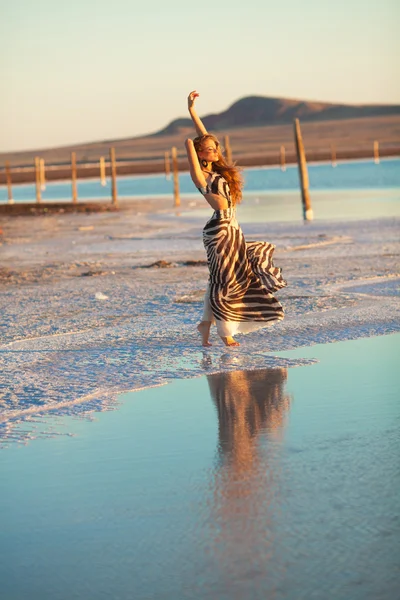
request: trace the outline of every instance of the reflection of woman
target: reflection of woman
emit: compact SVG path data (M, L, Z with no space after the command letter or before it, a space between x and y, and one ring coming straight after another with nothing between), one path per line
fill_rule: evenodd
M241 200L242 181L238 169L233 165L228 164L222 154L219 142L214 136L209 134L194 109L194 102L198 95L196 91L189 93L188 102L189 112L195 125L198 137L186 140L186 146L191 176L194 183L214 211L213 215L204 227L203 234L209 269L209 283L205 298L203 317L198 329L202 337L203 346L209 346L209 334L212 321L216 322L218 334L227 346L239 346L233 337L236 333L246 333L267 325L275 321L283 319L283 308L271 292L285 286L280 269L274 267L272 259L274 245L264 242L245 242L241 229L236 220L235 207Z
M286 369L266 369L255 371L244 371L207 375L210 391L218 412L219 430L219 459L215 474L213 489L213 522L217 528L214 536L215 552L214 557L227 580L226 585L230 588L236 582L246 581L249 572L258 573L261 586L266 586L265 578L269 568L269 557L276 548L274 537L274 522L279 504L279 442L281 438L290 401L283 388L288 374ZM274 597L270 588L268 598ZM254 593L255 579L251 585Z
M280 435L284 424L284 420L289 404L289 397L284 394L283 387L287 377L287 368L267 369L251 371L240 371L220 373L207 376L210 391L218 412L219 432L219 448L221 458L228 461L229 469L237 473L248 470L256 459L257 437L260 432L264 431L273 436Z

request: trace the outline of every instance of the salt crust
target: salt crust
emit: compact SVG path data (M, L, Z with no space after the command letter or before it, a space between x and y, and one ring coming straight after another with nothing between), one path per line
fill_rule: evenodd
M170 215L139 215L125 212L114 216L95 215L89 222L94 228L77 234L86 216L73 215L63 218L56 237L44 219L29 236L10 236L3 248L3 263L8 273L1 298L0 393L0 446L13 442L24 443L38 436L67 434L61 416L93 418L95 412L117 408L119 392L166 384L170 379L195 377L207 373L228 370L307 365L314 361L277 358L274 353L298 347L396 332L400 330L399 289L399 220L393 219L345 223L335 222L253 224L242 227L247 239L265 239L276 244L275 263L282 267L289 286L277 295L286 309L286 319L272 327L238 338L242 345L236 349L227 350L213 334L211 349L202 349L194 329L202 310L202 298L207 282L207 268L203 266L148 269L137 268L162 259L177 265L185 260L205 260L200 238L202 223L185 222L184 217L171 224Z

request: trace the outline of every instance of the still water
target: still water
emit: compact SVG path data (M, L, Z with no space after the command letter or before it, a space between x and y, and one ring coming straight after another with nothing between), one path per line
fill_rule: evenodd
M310 190L328 191L376 189L375 190L400 189L400 158L382 160L377 166L372 161L355 161L339 163L335 169L329 164L309 164ZM294 191L300 189L297 166L289 166L284 173L278 168L244 169L243 173L245 181L245 195ZM150 176L118 177L118 194L120 198L168 197L172 196L172 182L166 180L164 175ZM78 184L78 196L80 200L99 199L109 199L111 195L110 180L104 188L98 180L80 180ZM42 194L43 201L71 200L71 182L59 182L46 185L46 189ZM30 184L13 187L14 202L35 202L35 186ZM179 178L181 195L198 195L188 173L181 173ZM0 186L0 202L7 202L7 190L5 186Z
M99 414L95 423L71 419L68 427L76 436L36 440L26 447L11 446L1 453L0 477L4 487L0 499L0 527L3 535L0 550L0 576L2 596L8 600L135 599L293 600L319 598L326 600L393 600L399 588L398 553L400 519L398 499L399 473L400 372L397 363L400 334L297 349L280 356L319 358L318 364L288 369L277 368L207 374L213 368L204 355L205 377L176 381L163 387L122 395L119 410Z

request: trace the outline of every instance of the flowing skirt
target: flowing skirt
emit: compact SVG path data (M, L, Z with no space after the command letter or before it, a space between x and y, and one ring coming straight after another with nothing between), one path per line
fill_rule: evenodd
M205 314L212 314L214 318L202 320L215 320L219 335L223 337L233 336L237 333L247 333L274 323L284 318L284 310L279 301L273 296L272 292L287 286L280 269L274 266L272 258L275 246L266 242L246 242L236 218L234 208L215 212L203 229L203 240L207 256L209 271L209 282L205 300Z

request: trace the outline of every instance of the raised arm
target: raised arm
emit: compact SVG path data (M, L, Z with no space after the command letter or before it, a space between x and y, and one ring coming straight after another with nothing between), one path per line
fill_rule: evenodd
M206 187L206 180L203 172L201 169L198 157L195 149L194 144L192 139L186 139L185 143L189 164L190 173L192 180L196 187Z
M202 188L201 191L208 204L215 210L224 209L228 207L228 201L221 195L212 193L207 187L207 182L204 174L201 168L194 144L192 139L187 139L185 143L189 164L190 174L194 185L198 188Z
M197 135L202 136L200 135L205 135L208 133L204 125L198 115L196 111L194 106L195 100L199 95L196 91L192 91L188 97L188 110L196 129Z

